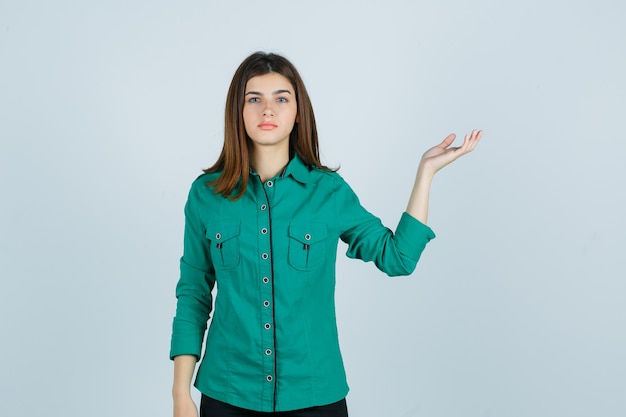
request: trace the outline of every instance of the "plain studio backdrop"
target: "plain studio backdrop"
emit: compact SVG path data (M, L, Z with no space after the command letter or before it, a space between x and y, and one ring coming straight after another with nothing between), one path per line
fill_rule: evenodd
M368 208L393 229L406 205L420 155L450 133L484 129L484 138L476 151L440 172L434 180L429 223L439 237L429 244L413 276L389 279L372 265L347 259L341 243L336 297L341 344L351 389L348 399L351 417L626 416L626 223L625 219L626 7L620 0L568 1L292 1L0 1L0 9L0 326L0 416L171 416L172 366L168 354L183 229L183 207L191 181L216 159L222 144L224 96L237 65L257 49L285 54L298 67L310 92L318 121L323 163L338 167Z

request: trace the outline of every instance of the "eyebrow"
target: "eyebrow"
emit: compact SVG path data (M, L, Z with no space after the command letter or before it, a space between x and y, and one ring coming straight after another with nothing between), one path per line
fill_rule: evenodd
M272 95L277 95L281 94L286 93L291 95L292 94L290 90L283 89L281 90L277 90L272 93ZM262 95L262 93L255 91L250 91L244 94L247 96L248 95Z

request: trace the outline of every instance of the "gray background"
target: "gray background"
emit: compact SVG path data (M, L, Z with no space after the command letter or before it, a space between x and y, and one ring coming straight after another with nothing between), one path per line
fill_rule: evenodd
M421 153L450 133L482 128L486 133L477 151L439 173L433 185L430 224L439 236L428 247L413 277L388 279L371 265L339 257L337 296L340 337L352 391L348 398L351 416L466 416L626 416L626 310L624 120L626 105L626 7L622 1L457 1L180 1L1 1L0 6L0 190L2 197L0 224L0 416L171 416L169 340L182 239L183 207L190 182L215 159L221 147L225 94L234 70L243 58L258 49L283 53L297 65L311 94L319 124L323 162L336 166L360 196L363 204L393 228L405 206Z

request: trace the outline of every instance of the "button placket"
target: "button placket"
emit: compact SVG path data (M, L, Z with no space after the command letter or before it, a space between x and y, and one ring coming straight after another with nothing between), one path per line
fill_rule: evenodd
M273 192L273 181L267 181L259 191L257 203L257 233L259 264L259 283L262 302L259 305L261 316L261 320L259 325L262 329L261 343L264 348L260 353L261 357L261 361L266 382L273 386L275 382L274 378L276 370L275 357L274 353L275 347L275 337L273 329L274 321L274 312L272 306L273 298L271 236L272 232L271 216L271 208L269 200ZM268 400L273 400L273 389L267 390Z

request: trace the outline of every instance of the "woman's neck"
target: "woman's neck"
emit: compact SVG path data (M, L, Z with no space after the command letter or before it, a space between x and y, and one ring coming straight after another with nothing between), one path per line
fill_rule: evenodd
M262 182L264 182L278 174L289 162L289 149L278 149L271 147L254 147L251 151L251 165L254 170L260 177Z

